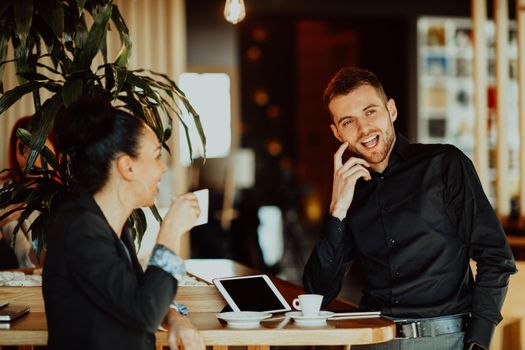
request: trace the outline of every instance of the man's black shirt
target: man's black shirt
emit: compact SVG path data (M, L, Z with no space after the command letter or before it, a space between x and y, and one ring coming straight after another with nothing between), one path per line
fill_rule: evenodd
M514 260L503 230L482 188L472 163L460 150L450 145L411 144L398 133L387 168L381 173L371 172L372 180L358 179L353 200L344 221L328 216L324 235L316 246L306 266L303 280L306 291L324 294L327 303L339 293L344 272L355 257L359 257L362 263L367 286L360 304L360 308L379 310L392 317L425 318L471 312L472 317L465 342L475 341L488 346L495 326L501 319L500 311L506 292L509 275L516 271ZM470 258L477 262L477 277L473 278L469 265Z

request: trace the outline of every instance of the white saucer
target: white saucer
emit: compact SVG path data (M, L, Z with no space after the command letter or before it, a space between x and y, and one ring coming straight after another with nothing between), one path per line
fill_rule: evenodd
M300 326L309 327L315 327L322 326L326 325L326 320L330 317L334 315L334 312L326 311L319 311L319 315L313 316L304 316L301 311L292 311L285 314L287 317L291 317L294 321L296 325Z
M228 327L232 328L241 329L255 328L259 327L261 320L271 317L271 314L266 312L239 311L238 311L233 311L229 312L225 312L217 314L217 318L224 319L227 323Z

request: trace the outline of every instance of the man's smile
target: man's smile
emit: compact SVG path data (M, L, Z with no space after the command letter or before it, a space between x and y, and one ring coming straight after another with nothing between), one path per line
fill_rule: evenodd
M379 135L375 135L370 137L369 137L362 141L361 144L366 148L370 149L376 146L379 142Z

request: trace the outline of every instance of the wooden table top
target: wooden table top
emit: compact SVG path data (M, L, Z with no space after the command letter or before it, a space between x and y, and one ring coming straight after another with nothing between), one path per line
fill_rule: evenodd
M215 346L268 345L341 345L374 343L387 341L394 338L394 326L391 321L381 318L328 321L325 326L312 328L302 328L297 326L290 320L285 323L281 320L262 322L260 327L256 329L232 329L227 327L226 323L216 317L217 312L198 312L198 310L190 310L189 319L200 331L207 345ZM17 321L12 322L9 329L0 329L0 345L47 345L47 323L43 309L32 307L31 312ZM210 281L214 278L260 273L254 270L230 260L220 259L191 259L187 261L187 271L205 281ZM288 302L303 292L301 287L276 278L271 278ZM349 311L354 310L355 306L341 299L337 299L325 308L336 311ZM156 335L157 339L157 345L167 345L167 332L158 331ZM10 294L3 292L0 286L0 299ZM28 287L18 287L23 295L28 291L23 289ZM17 303L22 300L18 298Z
M281 320L266 322L262 322L260 327L255 329L232 329L227 327L225 323L217 318L215 313L194 312L187 315L192 323L198 328L204 339L206 344L212 346L275 345L335 345L362 344L385 341L394 338L394 330L391 322L382 318L328 321L325 326L304 328L297 326L291 320L285 323ZM0 329L0 345L47 345L47 324L44 312L30 312L28 315L12 323L10 329ZM158 345L167 345L167 332L157 331L156 336Z

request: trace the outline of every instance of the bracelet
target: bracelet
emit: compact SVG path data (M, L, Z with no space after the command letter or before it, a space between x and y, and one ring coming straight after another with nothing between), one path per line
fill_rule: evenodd
M180 314L183 316L187 316L189 312L189 308L184 305L179 303L172 303L168 306L172 309L176 310Z

